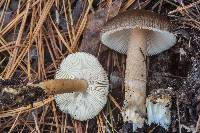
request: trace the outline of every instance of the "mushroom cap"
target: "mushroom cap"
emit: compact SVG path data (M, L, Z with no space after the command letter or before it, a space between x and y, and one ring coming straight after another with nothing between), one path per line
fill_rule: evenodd
M86 91L82 92L78 92L59 94L55 96L55 100L60 109L61 110L66 113L68 113L75 119L83 121L95 117L103 108L107 101L107 96L109 87L109 83L106 71L103 68L97 59L97 58L92 55L82 52L79 52L68 55L68 57L63 60L58 71L57 72L55 76L56 79L83 79L87 81L88 83L88 87Z
M101 32L101 42L110 48L120 53L125 54L127 53L127 46L129 38L129 35L132 30L137 27L148 30L146 37L147 41L147 52L149 55L153 55L161 52L168 49L174 45L176 41L176 37L172 32L171 34L172 25L170 21L165 17L164 17L152 12L143 10L134 10L132 11L128 11L124 12L109 20L103 28Z

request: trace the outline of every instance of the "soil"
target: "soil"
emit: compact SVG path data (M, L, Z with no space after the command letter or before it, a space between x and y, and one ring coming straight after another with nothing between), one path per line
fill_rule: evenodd
M0 111L4 111L13 108L15 108L32 104L37 101L41 101L41 100L45 99L45 93L42 88L36 87L27 86L26 83L19 79L11 79L9 80L0 80L0 89L1 87L0 94Z

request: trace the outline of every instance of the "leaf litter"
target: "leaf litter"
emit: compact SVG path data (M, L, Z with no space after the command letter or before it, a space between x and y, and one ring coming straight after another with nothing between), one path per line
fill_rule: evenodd
M174 30L177 35L177 44L169 50L155 56L149 57L148 72L147 94L156 89L170 89L172 97L172 123L168 132L199 132L200 113L200 93L199 89L200 85L199 79L200 75L200 69L199 65L200 59L200 39L199 35L200 27L199 21L200 1L182 0L160 0L156 1L150 0L114 0L92 0L85 1L77 0L46 0L42 1L34 0L30 1L12 0L2 0L0 3L0 54L1 64L0 62L1 79L0 83L1 91L0 105L1 109L0 116L0 132L10 131L17 132L34 132L32 131L44 132L131 132L131 124L124 124L120 112L124 97L124 87L123 83L125 67L126 56L115 52L104 46L100 41L99 35L101 28L107 20L126 10L131 10L136 8L150 10L167 16L177 25ZM80 122L72 119L67 115L59 111L56 106L52 96L44 93L38 88L25 87L28 82L37 82L53 78L61 60L70 53L77 51L83 51L96 55L108 73L110 78L110 90L108 103L102 112L96 118L84 122ZM167 132L162 127L155 125L145 125L142 129L138 129L138 132Z

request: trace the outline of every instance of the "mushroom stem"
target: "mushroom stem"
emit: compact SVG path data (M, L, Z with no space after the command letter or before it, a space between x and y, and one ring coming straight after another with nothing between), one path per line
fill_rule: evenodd
M124 121L132 122L134 130L142 127L145 119L144 118L146 114L145 99L146 101L146 60L145 62L146 56L146 35L145 37L146 30L138 28L134 28L131 32L129 37L128 48L126 63L125 82L125 95L124 108L123 117Z
M39 83L39 87L43 88L46 92L48 92L52 93L52 92L56 94L70 93L75 92L81 92L85 91L88 87L88 84L86 80L70 79L55 79L53 80L49 80L42 82Z

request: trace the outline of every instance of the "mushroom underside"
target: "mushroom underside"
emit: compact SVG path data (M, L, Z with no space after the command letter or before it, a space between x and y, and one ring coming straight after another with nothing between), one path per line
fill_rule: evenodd
M173 46L176 41L176 37L171 33L167 31L162 31L158 29L152 28L153 29L147 28L141 28L143 29L147 32L146 36L147 42L146 41L147 49L147 54L150 55L154 55L166 50ZM126 27L128 28L118 29L114 31L110 31L103 34L102 34L101 38L103 43L107 45L110 48L120 53L125 54L127 53L127 46L129 39L130 36L129 36L133 28L131 30L131 27ZM134 39L134 36L133 37Z
M108 82L107 74L98 61L95 57L89 54L82 52L78 52L73 54L68 55L68 57L64 59L60 66L60 68L57 72L55 78L56 79L81 79L87 81L88 86L86 90L82 92L67 93L61 94L57 94L55 97L56 102L59 107L63 112L68 113L75 119L83 121L95 117L103 108L107 101L107 97L109 85Z

